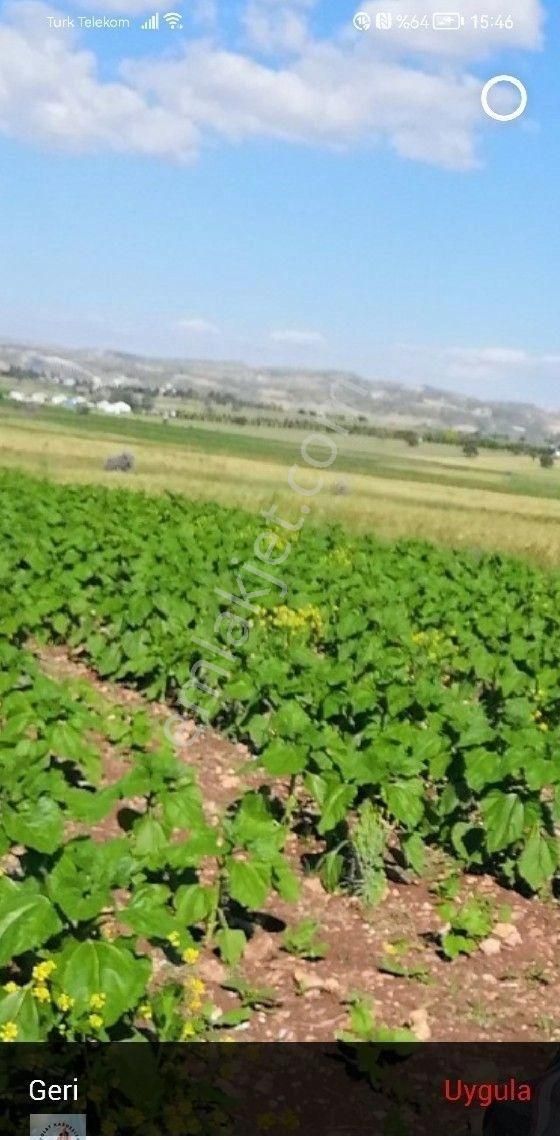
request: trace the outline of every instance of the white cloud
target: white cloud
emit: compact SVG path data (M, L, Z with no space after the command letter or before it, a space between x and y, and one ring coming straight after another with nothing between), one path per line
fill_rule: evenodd
M379 363L389 369L393 377L406 383L424 384L460 392L469 392L482 398L532 400L535 392L557 391L560 378L560 354L509 346L443 346L413 344L385 347Z
M181 319L177 323L176 328L183 332L196 335L211 336L218 335L220 331L216 325L206 319L199 317L190 317Z
M129 62L122 73L133 87L183 121L188 120L202 132L209 132L237 141L254 136L342 148L386 138L400 155L460 169L475 165L474 130L480 120L479 83L471 76L429 74L394 63L371 64L370 58L350 57L339 47L315 45L290 67L271 68L247 57L197 43L178 60Z
M401 156L461 171L477 165L476 138L485 121L480 105L480 80L469 72L466 62L484 55L492 38L448 33L428 33L424 47L421 34L413 57L410 45L389 33L358 34L348 20L330 41L313 40L306 21L312 0L246 0L245 29L261 50L288 53L289 62L264 63L250 54L227 50L210 39L176 38L163 55L123 60L112 83L101 76L96 58L72 32L49 31L45 16L56 11L35 0L19 0L6 8L8 22L0 22L0 133L75 151L114 150L184 161L195 158L208 138L241 141L253 137L340 148L386 143ZM510 0L508 9L516 18L511 46L533 51L541 44L542 0ZM118 0L121 13L146 10L139 0ZM198 13L212 17L213 0L199 0ZM117 0L103 0L97 9L116 10ZM497 12L498 0L486 0L486 11ZM464 0L463 10L475 9L474 0ZM391 0L395 12L402 0Z
M194 23L203 27L210 28L217 25L218 19L218 0L192 0L189 9L189 15L192 19Z
M13 24L0 24L0 132L12 137L49 144L58 148L79 151L104 149L180 159L186 159L194 154L198 141L197 131L188 120L181 121L174 112L149 101L139 90L124 82L103 82L99 77L96 57L93 53L82 49L71 31L58 32L47 27L46 17L56 11L42 4L21 0L13 10L17 18Z
M272 331L269 338L276 343L302 347L309 347L322 345L326 343L322 333L312 330L282 329Z
M243 16L243 24L250 44L265 53L283 52L298 53L304 48L309 38L308 13L315 4L315 0L260 0L249 0Z
M532 360L539 360L539 357L531 358L530 354L524 350L502 347L488 347L476 349L454 348L446 349L446 355L451 359L465 365L500 367L515 367L525 365Z

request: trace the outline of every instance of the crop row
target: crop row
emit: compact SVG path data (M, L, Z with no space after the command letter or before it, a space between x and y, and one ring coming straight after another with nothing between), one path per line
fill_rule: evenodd
M10 473L0 475L2 712L1 729L3 851L16 844L26 849L24 880L3 879L4 909L14 909L10 892L49 888L41 906L48 907L54 938L63 912L70 923L96 922L111 891L144 892L137 906L166 917L157 934L165 937L176 919L184 930L201 923L222 939L232 962L242 952L243 928L228 923L227 899L249 909L261 906L272 888L293 897L297 888L283 854L287 823L304 810L320 841L324 881L333 887L346 881L354 822L367 805L413 870L421 872L428 844L440 846L469 868L483 868L524 889L541 890L554 883L559 861L556 831L560 815L559 725L560 721L559 626L560 577L507 558L437 549L421 542L383 545L371 537L351 537L338 527L287 529L277 522L263 545L263 524L250 514L168 496L157 498L125 491L55 486ZM66 644L87 657L99 675L135 686L150 698L165 698L179 709L196 701L218 728L249 744L266 775L285 784L287 800L280 815L268 794L248 795L217 831L207 826L192 775L176 761L169 741L154 749L127 724L122 739L134 755L134 767L112 788L100 788L92 710L72 710L54 700L47 681L18 660L29 638ZM116 800L139 794L147 807L127 833L97 849L86 837L69 841L65 820L86 826L112 811ZM96 859L95 896L78 914L64 909L65 890ZM197 881L197 863L210 856L216 865L217 881L204 887ZM27 951L15 943L9 960ZM265 562L265 550L283 554ZM119 868L107 876L105 860Z

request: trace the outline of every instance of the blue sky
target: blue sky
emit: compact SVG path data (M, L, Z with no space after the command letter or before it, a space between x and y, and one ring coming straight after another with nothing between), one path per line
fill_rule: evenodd
M489 398L522 399L560 408L560 328L556 313L560 288L560 230L556 197L560 171L559 11L539 0L453 0L468 20L463 33L358 33L351 24L357 5L341 0L195 0L171 6L184 13L183 31L141 32L139 24L155 7L140 0L42 3L0 3L0 338L117 348L154 354L242 359L252 363L351 368L375 378L446 387ZM518 76L529 90L528 111L513 123L494 123L481 111L480 90L487 78L504 72ZM94 13L130 17L134 27L124 31L49 30L48 18ZM366 1L358 6L369 12L430 12L435 6L415 0ZM468 18L475 12L514 15L514 28L475 33Z

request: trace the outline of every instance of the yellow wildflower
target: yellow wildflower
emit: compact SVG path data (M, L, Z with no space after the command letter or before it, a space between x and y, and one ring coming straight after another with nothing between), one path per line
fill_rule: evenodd
M152 1019L152 1009L151 1005L147 1002L145 1002L138 1007L138 1014L142 1017L148 1019Z
M102 992L91 994L89 1001L89 1008L93 1010L102 1010L106 1003L106 995Z
M186 1021L183 1025L181 1033L180 1040L183 1041L187 1040L195 1036L196 1032L194 1025L191 1021Z
M272 610L261 611L260 620L265 626L284 630L289 633L306 630L313 636L317 638L323 634L324 628L321 612L316 606L310 604L296 610L282 604Z
M49 1002L50 998L50 992L48 988L43 982L34 986L31 991L32 995L41 1003Z
M172 947L178 948L181 940L179 932L174 930L168 935L168 940Z
M56 969L56 964L53 959L49 959L36 965L35 965L32 971L32 978L34 982L42 983L49 979L52 974Z
M0 1042L10 1042L15 1040L18 1035L18 1029L16 1023L12 1021L9 1021L0 1026Z
M98 1030L102 1028L103 1024L103 1019L97 1014L91 1014L88 1019L88 1023L90 1027L94 1030Z
M60 1011L67 1012L73 1008L74 1004L74 999L65 993L61 993L56 1000L56 1005Z
M185 988L189 989L194 996L200 996L205 992L206 988L205 983L201 979L195 978L188 978L185 982Z
M196 948L192 947L188 947L182 954L182 961L189 965L194 965L197 961L199 957L199 952Z
M10 981L4 985L4 989L6 993L12 993L17 992L18 988L17 984L13 981Z

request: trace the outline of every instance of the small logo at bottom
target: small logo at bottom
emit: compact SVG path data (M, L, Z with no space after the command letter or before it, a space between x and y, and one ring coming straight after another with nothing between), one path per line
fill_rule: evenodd
M69 1114L62 1112L50 1114L36 1114L30 1115L30 1138L34 1139L42 1137L51 1137L55 1140L86 1140L86 1114Z

